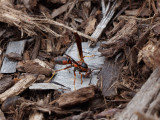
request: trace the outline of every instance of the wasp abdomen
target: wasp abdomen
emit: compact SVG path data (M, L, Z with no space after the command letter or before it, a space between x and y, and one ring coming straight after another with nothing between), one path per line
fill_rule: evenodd
M55 63L58 64L64 65L67 64L71 64L72 63L70 59L68 57L58 56L60 57L55 57L54 60Z

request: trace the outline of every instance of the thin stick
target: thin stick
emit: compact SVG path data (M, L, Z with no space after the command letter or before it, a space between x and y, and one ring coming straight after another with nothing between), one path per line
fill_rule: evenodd
M92 41L95 41L95 39L90 36L85 34L70 27L66 25L50 19L45 19L44 21L43 19L43 23L45 21L47 23L51 24L65 28L73 32L75 32L79 35L88 39Z
M105 15L105 4L104 0L101 0L102 9L102 13L104 17Z

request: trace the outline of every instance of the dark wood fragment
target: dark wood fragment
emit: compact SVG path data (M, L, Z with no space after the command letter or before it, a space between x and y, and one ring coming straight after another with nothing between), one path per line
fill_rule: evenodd
M46 39L41 39L41 44L40 49L42 50L46 50L46 46L47 48L46 43Z
M121 69L123 65L123 63L117 63L113 62L116 60L113 59L109 59L111 60L106 60L104 64L100 74L100 78L102 82L100 83L103 83L99 85L102 90L102 94L106 97L109 97L117 95L116 90L115 92L116 84L114 84L118 81L119 75L121 71Z
M26 60L30 60L30 56L29 51L25 51L23 55L23 58L26 62Z
M117 32L125 23L124 19L123 21L122 19L111 31L107 33L107 37L109 38Z
M93 112L91 111L88 111L84 112L80 113L82 114L76 115L74 115L60 120L93 120L94 119L93 116Z
M62 94L58 100L56 100L56 103L58 103L59 107L67 107L77 105L81 103L83 103L91 99L95 96L95 92L96 88L95 86L91 86L83 88L82 88L72 92Z
M39 51L40 45L40 39L39 38L41 37L37 37L35 41L35 44L34 48L32 52L32 57L31 58L32 60L36 59L37 56Z
M21 100L20 96L12 96L14 97L10 97L6 99L3 103L1 108L3 112L5 112L9 111L14 108L15 108L17 103L18 103L18 100L20 103L20 98Z
M105 118L107 117L108 118L113 117L116 113L122 111L119 109L113 108L111 109L107 109L99 113L94 115L95 120L96 119Z
M154 31L155 35L158 35L156 36L160 35L160 25L159 24L157 25L153 28L153 33Z
M12 78L12 76L5 76L1 79L0 80L0 95L2 93L9 88L14 84L14 82Z
M126 47L127 49L127 44L130 44L131 40L130 39L133 35L137 33L137 29L138 29L137 25L136 20L131 20L129 21L128 21L120 31L114 36L105 43L101 45L101 48L99 50L102 54L103 55L107 57L108 58L115 56L117 53L118 55L118 52L125 49Z
M20 54L11 52L11 53L6 54L5 56L9 59L15 61L21 61L22 60L22 56Z
M48 68L43 67L37 63L33 61L26 61L28 62L24 63L24 71L28 73L39 74L46 75L47 76L51 76L52 74L52 70Z

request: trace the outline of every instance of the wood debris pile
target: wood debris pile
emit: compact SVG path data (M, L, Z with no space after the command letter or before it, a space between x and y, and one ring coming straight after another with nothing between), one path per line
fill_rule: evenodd
M159 39L160 31L160 0L144 0L140 1L136 0L87 0L49 0L45 1L41 0L0 0L0 67L0 119L5 120L11 119L18 120L42 120L59 119L76 120L91 119L95 120L100 119L117 119L122 120L126 119L130 120L147 119L160 119L160 107L156 105L160 102L159 96L160 86L159 70L160 60L159 56L160 54L159 49L160 43ZM73 35L74 31L82 37L83 41L88 41L90 47L94 47L98 41L103 41L99 49L101 55L106 57L104 65L99 75L99 81L97 86L91 86L79 89L68 93L64 93L65 86L60 88L46 81L51 77L54 72L54 57L63 55L69 46L75 41ZM46 83L47 86L54 87L53 89L35 90L28 88L35 83Z

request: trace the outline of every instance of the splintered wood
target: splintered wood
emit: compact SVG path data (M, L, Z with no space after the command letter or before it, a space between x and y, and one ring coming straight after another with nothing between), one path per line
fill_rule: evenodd
M19 81L13 86L1 94L0 95L0 103L1 103L6 99L9 97L17 95L26 89L33 83L35 82L37 77L35 75L29 74L27 75L22 79Z
M128 104L126 108L119 114L116 117L117 120L139 120L137 115L135 114L138 112L142 112L150 114L156 114L156 109L158 106L156 108L156 104L157 104L157 106L160 101L159 97L160 93L159 94L160 88L160 74L159 76L160 69L158 68L154 70L154 71L146 82L142 87L138 93L135 96Z
M100 50L101 54L109 58L112 57L117 54L120 50L125 48L126 44L127 44L132 41L129 39L136 33L138 28L137 29L137 25L136 20L131 19L133 20L128 21L121 30L117 32L117 34L110 39L105 43L101 45L101 49Z

